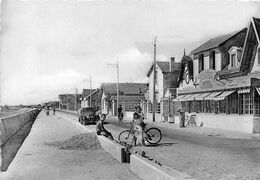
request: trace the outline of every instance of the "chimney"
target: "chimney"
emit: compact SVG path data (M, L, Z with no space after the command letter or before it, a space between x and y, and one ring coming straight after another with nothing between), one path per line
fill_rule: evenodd
M171 73L174 69L174 67L175 57L170 57L170 71Z

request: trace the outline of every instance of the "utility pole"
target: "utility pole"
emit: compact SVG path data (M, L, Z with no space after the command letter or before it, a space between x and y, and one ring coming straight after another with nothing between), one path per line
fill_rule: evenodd
M154 56L153 71L153 122L155 122L155 109L156 105L155 107L156 100L155 98L156 98L155 86L156 80L156 41L157 37L154 38L154 44L153 42L154 48Z
M78 88L75 88L75 111L77 111L77 100Z
M117 69L117 110L119 106L119 62L117 58L117 63L115 64L108 64L106 65L111 66Z
M92 97L91 92L92 94L91 90L92 92L92 86L91 75L89 75L90 87L90 107L92 107Z

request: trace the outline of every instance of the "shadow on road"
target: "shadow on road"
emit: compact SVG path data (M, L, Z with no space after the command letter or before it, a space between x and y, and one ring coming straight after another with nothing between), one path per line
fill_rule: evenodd
M177 143L158 143L160 144L155 144L154 146L153 144L145 145L148 147L156 147L169 146L176 144L179 144Z

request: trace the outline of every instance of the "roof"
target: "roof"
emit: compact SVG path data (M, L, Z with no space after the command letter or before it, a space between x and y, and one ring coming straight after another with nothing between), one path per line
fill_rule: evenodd
M156 61L157 64L163 73L168 72L170 72L170 62L162 61ZM172 65L172 69L175 70L179 70L181 66L181 62L174 62ZM153 65L152 65L149 70L147 74L148 77L151 73L153 69Z
M256 51L255 50L259 44L260 28L260 19L254 18L252 18L249 25L247 33L246 38L243 49L241 60L240 71L244 73L245 74L249 73L252 69L254 64L254 59L256 55Z
M189 88L181 90L178 91L179 94L201 93L208 92L222 91L226 91L236 89L246 88L251 86L253 85L253 81L260 84L260 73L253 73L245 76L242 76L225 79L218 80L218 81L216 80L212 82L211 83L212 87L208 88L196 87L198 88Z
M232 37L242 31L246 30L248 28L244 28L244 29L232 33L219 36L218 36L214 38L209 40L197 48L192 51L191 54L193 54L208 50L219 47L221 44L225 42Z
M256 29L259 39L260 37L259 38L260 35L260 19L258 19L253 17L252 19L253 19Z
M119 83L119 94L122 95L139 95L145 93L147 89L147 84L143 83ZM117 92L117 83L102 83L101 88L102 88L104 93L106 94L115 95Z
M188 69L190 77L190 79L193 79L193 61L191 57L186 55L184 55L181 61L181 68L179 76L178 83L183 80L183 76L186 64L188 65Z
M145 100L145 99L144 95L135 96L127 95L122 95L124 96L119 96L119 101L136 101ZM111 96L111 100L117 100L117 96Z
M170 69L170 63L168 62L164 62L158 61L157 64L160 68L162 71L163 72L168 72Z

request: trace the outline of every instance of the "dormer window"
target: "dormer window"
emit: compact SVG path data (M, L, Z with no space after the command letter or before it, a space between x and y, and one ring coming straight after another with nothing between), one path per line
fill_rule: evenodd
M232 68L237 68L239 66L241 57L242 49L238 47L234 46L233 46L228 50L230 51L228 51L230 55L229 58L229 69Z

